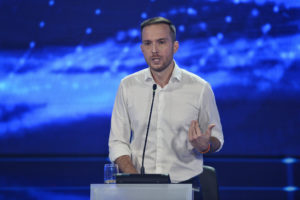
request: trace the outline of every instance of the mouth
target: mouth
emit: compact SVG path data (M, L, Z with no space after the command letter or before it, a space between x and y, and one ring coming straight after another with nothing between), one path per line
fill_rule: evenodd
M151 57L152 62L157 63L161 62L160 61L160 57Z

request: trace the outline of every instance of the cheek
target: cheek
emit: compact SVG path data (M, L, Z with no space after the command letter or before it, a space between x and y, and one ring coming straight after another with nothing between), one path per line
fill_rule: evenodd
M145 58L149 58L151 55L152 54L146 51L144 51L143 54Z
M169 57L173 55L173 53L172 49L168 48L170 49L165 50L164 53L165 56Z
M143 48L142 47L142 52L145 57L146 57L147 53L147 51Z

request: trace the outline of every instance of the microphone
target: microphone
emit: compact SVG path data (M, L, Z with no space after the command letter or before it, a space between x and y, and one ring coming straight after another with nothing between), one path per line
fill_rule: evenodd
M153 84L153 92L152 103L151 105L149 118L147 128L145 140L144 146L142 159L141 174L144 175L145 173L144 164L144 160L146 147L148 135L149 129L151 118L153 106L155 94L156 88L157 90L157 85L155 84Z

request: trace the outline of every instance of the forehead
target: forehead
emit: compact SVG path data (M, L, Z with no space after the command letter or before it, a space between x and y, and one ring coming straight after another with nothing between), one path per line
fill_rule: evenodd
M169 25L165 24L151 24L153 25L149 25L143 28L142 35L142 40L155 40L163 38L170 38L171 40L171 37Z

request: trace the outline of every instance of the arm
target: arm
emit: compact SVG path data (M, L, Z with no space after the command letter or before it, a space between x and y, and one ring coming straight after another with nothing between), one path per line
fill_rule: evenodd
M119 167L120 170L124 173L136 174L138 173L134 166L133 165L131 159L128 155L124 155L119 157L115 160L115 162Z
M206 153L211 153L219 151L222 148L224 141L223 133L219 115L213 92L209 84L206 84L203 90L202 95L200 107L199 117L197 121L195 119L191 124L189 130L189 141L194 148L199 152Z
M109 157L111 161L116 163L121 171L125 173L133 173L137 170L134 167L130 157L131 153L130 144L130 138L131 130L125 97L126 96L121 82L117 93L113 111L111 121L111 128L109 138Z

